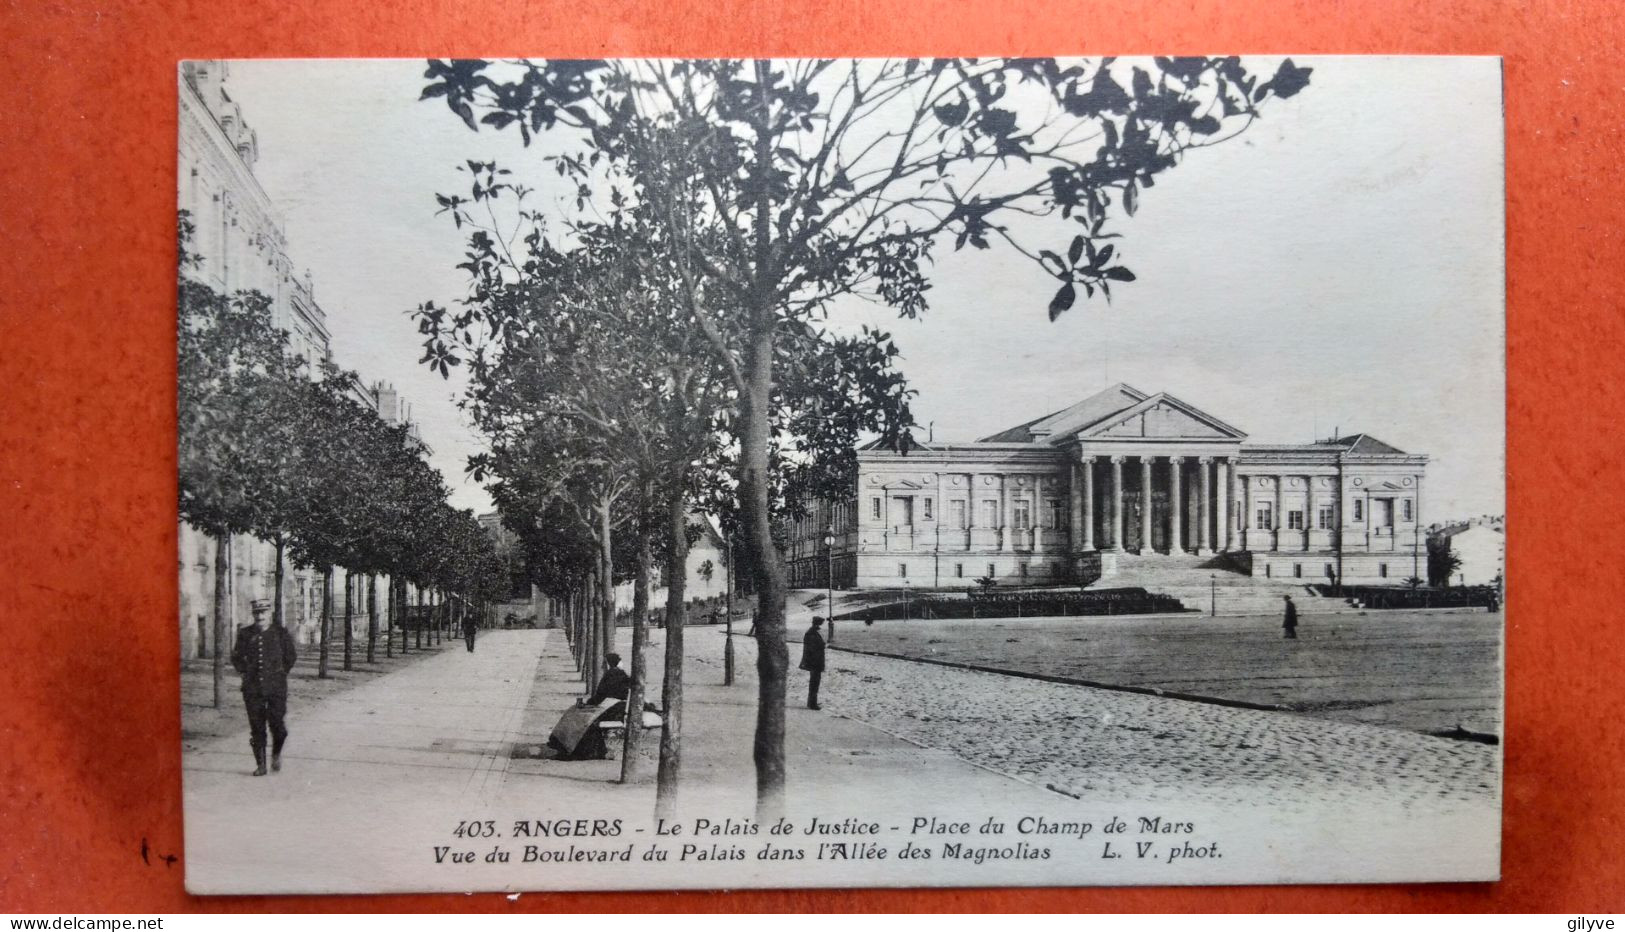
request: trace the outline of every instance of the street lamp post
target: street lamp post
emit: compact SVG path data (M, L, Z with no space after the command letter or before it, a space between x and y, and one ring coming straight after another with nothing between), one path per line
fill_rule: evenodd
M909 621L909 598L911 590L911 582L905 578L904 583L904 601L905 611L903 621Z
M1210 574L1210 588L1211 592L1210 613L1210 617L1216 617L1216 574Z
M823 542L826 552L826 611L828 618L829 645L834 647L836 636L836 623L833 598L833 550L835 539L832 526L828 526L825 531Z

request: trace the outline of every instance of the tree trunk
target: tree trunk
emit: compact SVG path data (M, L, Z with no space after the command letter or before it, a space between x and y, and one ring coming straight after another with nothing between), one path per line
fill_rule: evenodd
M405 653L406 648L404 635L403 606L400 594L402 583L396 576L391 575L389 582L389 604L387 617L389 626L385 640L386 648L386 657L392 658L394 653L393 634L396 627L401 627L403 634L402 652Z
M615 624L615 591L613 571L613 533L611 523L611 504L607 495L599 501L600 545L600 572L602 609L603 639L599 654L600 659L606 654L615 650L616 635Z
M414 619L414 635L415 647L420 650L424 648L424 629L425 623L424 614L421 610L423 606L423 591L413 584L414 593L416 600L416 608L420 610L415 612L418 618Z
M345 596L343 656L343 671L353 671L353 573L346 568L344 577L345 589Z
M285 624L284 599L283 595L285 571L285 540L279 535L276 539L276 560L274 578L274 584L273 625L281 626Z
M223 708L225 685L225 669L230 590L231 561L230 556L230 533L225 531L218 531L214 536L216 546L214 566L215 584L213 614L212 653L213 707Z
M376 647L379 631L377 607L376 574L369 574L367 583L368 619L367 664L371 665L376 662Z
M747 372L749 389L744 400L743 436L741 440L741 484L752 567L756 583L757 607L755 627L757 635L758 713L753 752L757 775L758 822L770 821L782 815L786 777L784 751L788 658L785 621L786 586L782 557L772 535L769 508L768 451L773 343L770 320L750 336Z
M595 690L601 674L601 658L602 626L600 618L602 601L599 568L595 567L592 574L590 600L584 610L583 623L586 633L586 670L585 691L589 693Z
M788 663L785 624L786 584L782 557L771 534L769 471L769 447L778 285L771 234L773 161L769 96L762 93L752 114L754 152L751 168L755 199L753 210L752 276L745 364L743 435L740 442L743 502L757 584L757 664L759 680L758 717L753 750L757 774L757 810L759 823L777 818L783 811L786 776L784 755L786 682ZM759 59L753 63L758 88L771 85L771 63Z
M724 541L725 557L725 591L724 596L725 618L724 669L724 686L733 686L735 681L735 653L733 641L733 593L734 589L733 564L733 546L731 537L726 537Z
M662 727L657 778L656 818L674 819L678 793L681 756L680 752L683 696L683 675L687 545L686 533L687 514L684 490L687 482L677 481L671 494L667 509L667 531L670 538L670 556L667 572L668 590L665 617L665 647Z
M626 704L624 741L621 774L621 783L633 783L639 778L642 768L642 714L647 674L645 653L649 606L652 556L650 538L653 530L649 509L649 495L640 495L637 535L637 561L632 623L632 637L630 667L631 684Z
M332 592L333 570L332 565L324 565L323 570L323 584L322 603L319 634L319 657L318 672L319 678L329 678L330 631L332 611Z

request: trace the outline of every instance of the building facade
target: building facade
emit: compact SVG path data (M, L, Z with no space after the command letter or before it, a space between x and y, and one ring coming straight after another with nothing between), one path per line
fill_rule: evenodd
M1429 536L1429 546L1455 555L1461 562L1443 584L1455 586L1499 585L1505 580L1505 536L1503 522L1498 518L1478 518L1433 529Z
M181 273L222 293L257 291L271 299L273 325L286 332L291 351L308 362L313 376L331 355L326 314L315 299L309 270L295 275L281 215L252 172L259 153L257 137L227 90L228 64L222 61L193 61L180 66L177 210L185 211L194 228L189 250L201 261L181 268ZM180 640L183 657L208 656L211 650L216 541L181 521L178 534ZM249 602L274 596L276 551L272 544L242 534L230 540L229 606L232 618L227 637L249 618ZM286 623L300 643L313 643L318 637L324 583L315 571L286 565L282 595ZM392 386L382 382L369 386L347 376L345 392L392 424L411 423L409 408ZM367 624L364 580L353 585L351 613L360 628ZM342 569L335 571L335 618L344 618ZM387 609L388 581L379 578L379 612Z
M1148 394L1120 383L1065 409L968 444L922 444L904 454L872 447L860 450L855 494L844 502L816 502L815 517L794 526L789 557L792 586L822 586L833 563L836 586L949 588L972 586L987 576L1000 585L1083 585L1114 575L1123 562L1156 556L1211 560L1236 573L1304 582L1397 583L1424 573L1425 547L1420 520L1427 456L1405 453L1364 434L1299 445L1253 444L1242 431L1166 393Z

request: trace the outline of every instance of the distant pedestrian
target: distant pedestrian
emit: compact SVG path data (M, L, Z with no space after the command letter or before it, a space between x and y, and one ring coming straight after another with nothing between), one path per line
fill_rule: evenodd
M242 677L242 691L250 725L250 744L257 764L254 776L266 776L266 733L268 727L272 738L270 770L280 771L280 756L288 734L285 724L288 673L297 658L293 637L280 622L265 626L266 617L272 606L268 600L256 600L251 603L252 624L239 629L231 658L233 666Z
M811 625L803 637L800 669L809 672L809 686L807 708L814 710L821 710L818 696L822 673L825 668L825 642L819 630L825 620L820 616L814 616Z
M478 626L475 618L471 613L464 617L462 625L464 637L467 647L468 652L474 653L477 628Z
M1298 616L1297 609L1290 595L1284 595L1285 607L1283 625L1285 639L1297 639L1296 631L1298 624Z

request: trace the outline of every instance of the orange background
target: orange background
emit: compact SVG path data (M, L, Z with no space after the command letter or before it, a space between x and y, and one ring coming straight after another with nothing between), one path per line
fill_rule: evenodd
M1625 127L1625 31L1613 0L1531 2L1238 0L1026 2L655 0L578 3L463 2L93 3L12 1L0 10L5 53L0 58L0 598L0 910L148 911L221 910L897 909L1618 911L1625 908L1625 690L1619 558L1625 495L1616 422L1625 411L1621 385ZM196 899L183 892L181 867L143 866L138 846L181 853L175 558L174 361L175 61L190 57L554 54L573 57L1157 52L1465 53L1505 55L1508 175L1510 517L1504 879L1496 884L1422 886L535 895L249 898Z

